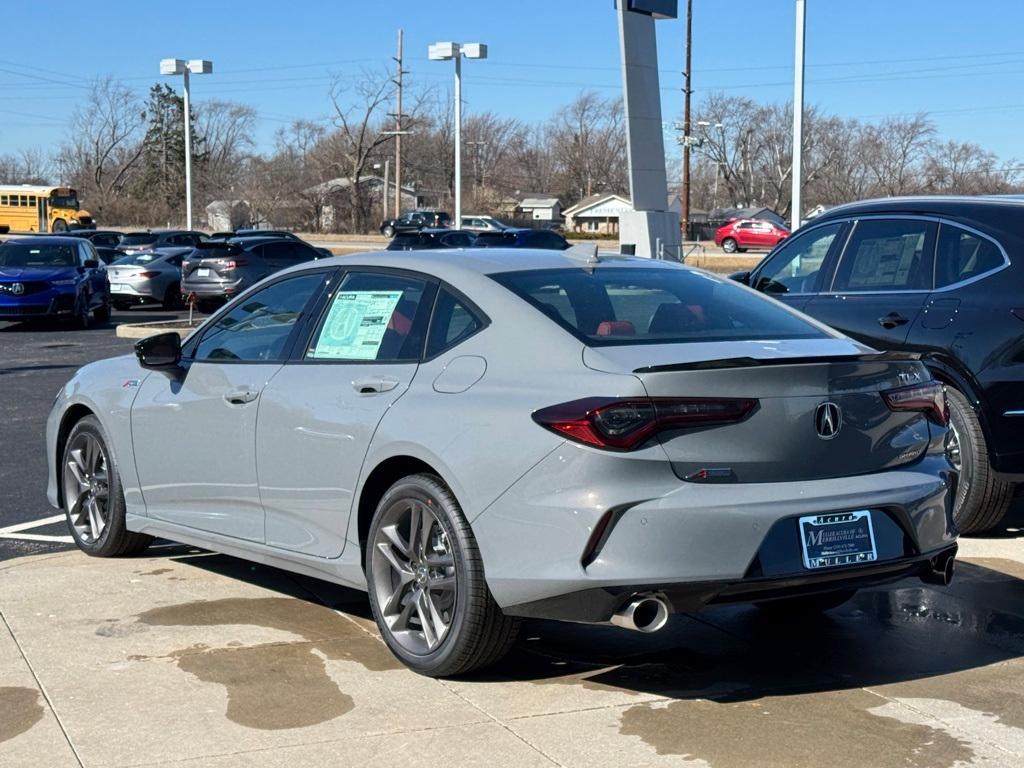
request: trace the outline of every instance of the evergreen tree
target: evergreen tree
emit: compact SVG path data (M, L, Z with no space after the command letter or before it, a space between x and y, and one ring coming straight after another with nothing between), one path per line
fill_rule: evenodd
M135 195L149 204L160 218L180 218L184 212L185 190L185 160L184 109L183 99L168 84L158 84L151 87L146 109L147 127L143 143L140 173L135 186ZM192 167L193 181L202 174L207 157L204 139L195 130L194 110L191 116L192 132Z

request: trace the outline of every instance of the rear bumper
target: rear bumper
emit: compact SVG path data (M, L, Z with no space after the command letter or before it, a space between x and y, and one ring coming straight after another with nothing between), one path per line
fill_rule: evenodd
M933 572L935 563L956 555L958 547L954 544L937 551L882 563L811 574L800 574L777 578L752 578L719 581L622 585L590 589L542 600L504 607L504 612L509 615L591 623L606 622L636 595L657 593L664 596L675 612L697 612L711 605L758 602L804 596L825 592L882 586L908 577L924 577Z
M186 279L182 281L181 290L184 297L193 294L199 298L231 298L246 288L244 278L229 282L206 282L190 281Z
M944 456L930 455L899 469L859 476L800 482L730 484L698 484L679 481L661 456L649 449L615 456L567 443L536 466L471 523L484 559L489 588L503 610L559 618L559 613L538 614L529 604L552 609L562 601L575 602L579 593L631 594L643 586L707 596L695 602L703 605L720 595L740 594L758 583L793 583L801 588L864 568L892 570L899 579L902 570L955 544L956 529L952 519L952 502L957 478ZM797 518L806 514L871 509L879 560L867 565L808 571L802 565Z
M162 293L158 296L157 294L159 289L148 282L141 284L121 283L116 291L112 287L111 296L113 301L132 303L138 303L157 302L161 301L163 297Z

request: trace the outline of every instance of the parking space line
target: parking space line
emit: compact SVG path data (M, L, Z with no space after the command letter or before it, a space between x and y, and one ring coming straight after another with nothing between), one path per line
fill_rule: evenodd
M11 533L28 530L34 528L52 524L64 520L65 514L59 514L48 517L24 522L2 528L0 528L0 536Z
M20 540L70 544L75 542L71 536L63 535L51 535L24 533L0 533L0 540Z

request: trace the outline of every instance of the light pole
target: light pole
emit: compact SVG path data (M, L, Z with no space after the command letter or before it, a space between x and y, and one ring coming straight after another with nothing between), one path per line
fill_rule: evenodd
M805 0L796 0L796 19L793 115L793 145L791 209L791 231L796 231L801 224L802 152L802 135L803 131L805 27L806 8Z
M463 56L470 59L486 59L488 53L486 44L472 43L439 42L429 46L428 58L433 61L454 60L455 64L454 86L455 148L454 179L455 205L454 218L455 228L461 228L462 222L461 175L461 134L462 112L461 83L461 60Z
M184 119L185 153L186 224L187 229L192 230L191 160L190 89L190 74L212 74L213 66L210 60L200 60L162 59L160 63L160 75L183 75L184 91L183 103Z

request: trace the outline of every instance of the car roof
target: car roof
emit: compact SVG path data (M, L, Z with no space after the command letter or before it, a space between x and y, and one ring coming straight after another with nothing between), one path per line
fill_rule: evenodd
M974 196L962 195L932 196L923 195L869 199L843 204L830 209L810 221L808 225L856 214L885 213L954 214L962 214L973 208L1005 207L1009 209L1024 209L1024 195L982 195Z
M64 235L35 235L29 238L13 238L4 242L17 244L18 243L25 243L35 245L39 244L56 245L76 245L80 244L82 238Z
M556 269L599 269L615 267L632 267L672 269L679 268L679 263L639 257L621 256L617 254L601 254L601 260L596 264L588 262L586 257L575 251L527 248L481 248L470 247L463 249L443 249L423 251L382 251L358 253L321 259L315 262L317 269L325 266L366 267L387 267L422 272L447 280L468 274L487 275L517 271ZM290 269L310 268L308 263Z

